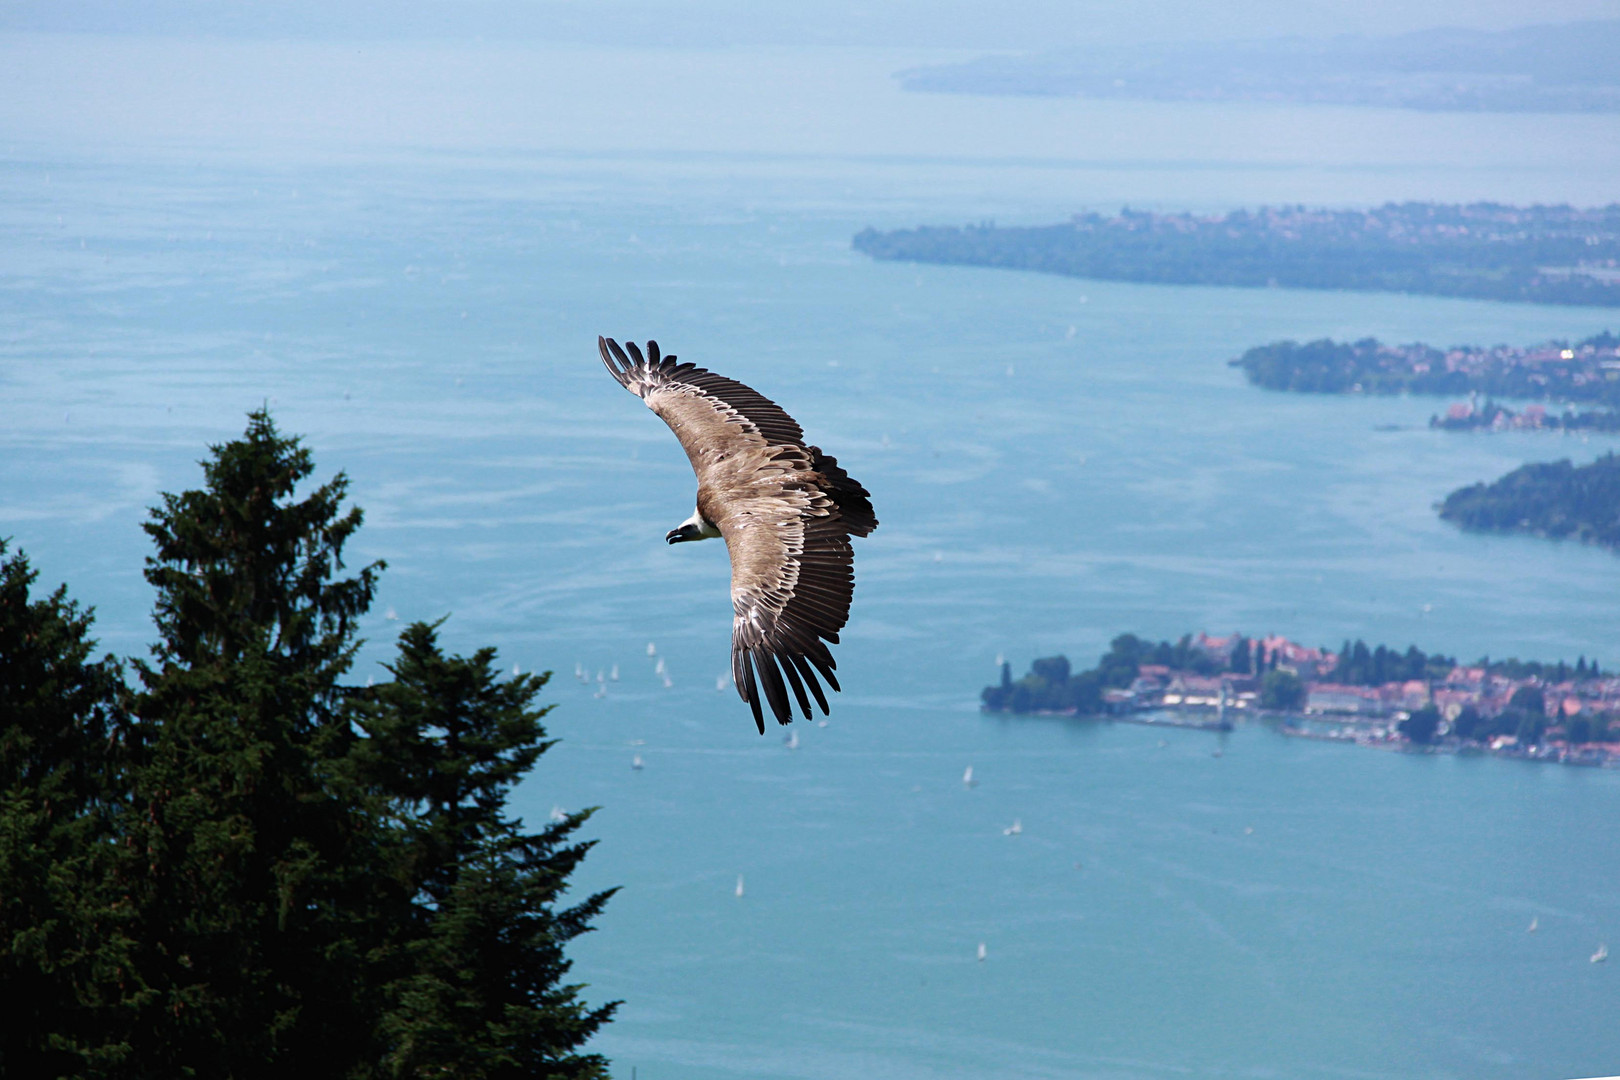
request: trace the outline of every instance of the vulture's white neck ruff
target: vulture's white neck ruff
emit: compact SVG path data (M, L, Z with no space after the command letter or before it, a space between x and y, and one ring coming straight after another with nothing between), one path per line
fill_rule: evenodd
M704 518L700 510L695 509L693 515L681 523L676 531L681 534L683 540L692 541L722 537L721 531L711 522Z

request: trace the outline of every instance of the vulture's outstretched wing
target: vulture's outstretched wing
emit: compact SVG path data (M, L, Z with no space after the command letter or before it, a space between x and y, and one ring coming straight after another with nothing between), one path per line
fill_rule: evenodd
M761 734L764 729L761 693L780 724L791 722L790 690L808 720L812 696L825 714L829 708L817 675L836 691L835 663L829 648L846 622L854 584L850 536L867 536L878 525L866 490L817 447L806 445L799 425L781 408L746 385L666 356L649 340L645 357L635 344L598 339L602 357L611 374L668 424L686 451L698 480L698 510L718 527L727 544L732 568L733 632L733 677L741 698L750 704Z

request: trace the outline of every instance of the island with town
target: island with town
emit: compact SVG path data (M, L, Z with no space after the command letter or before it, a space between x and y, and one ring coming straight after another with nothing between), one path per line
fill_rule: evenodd
M1113 216L1083 212L1060 224L998 227L993 221L963 226L931 226L883 231L868 227L853 238L853 248L876 259L994 267L1139 283L1386 291L1546 304L1620 306L1620 204L1591 208L1407 202L1360 210L1276 206L1211 215L1123 210Z
M1530 404L1518 411L1487 398L1482 402L1472 395L1469 400L1450 405L1445 414L1432 415L1428 426L1438 430L1472 432L1537 431L1560 433L1587 433L1610 434L1620 432L1620 412L1604 409L1575 411L1567 408L1561 413L1550 412L1543 404Z
M1472 664L1410 646L1405 651L1348 640L1336 651L1302 645L1282 637L1212 636L1202 632L1156 643L1129 633L1116 637L1095 668L1075 672L1063 655L1034 660L1029 672L1015 681L1009 663L1002 662L999 683L982 690L982 708L989 713L1086 717L1227 731L1245 717L1266 718L1286 735L1400 749L1473 752L1582 765L1620 767L1620 676L1581 656L1572 664L1483 658Z

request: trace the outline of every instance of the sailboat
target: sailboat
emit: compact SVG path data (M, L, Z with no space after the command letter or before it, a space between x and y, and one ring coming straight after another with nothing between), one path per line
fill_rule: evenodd
M1528 926L1526 932L1533 933L1537 931L1539 927L1539 917L1533 917Z
M735 897L742 898L745 892L744 885L744 879L743 875L739 874L737 880L734 892Z
M964 786L970 787L975 786L976 782L973 777L973 768L970 764L965 770L962 779Z
M638 771L643 769L644 765L643 761L640 755L638 754L633 757L632 765L632 769Z
M1600 963L1606 961L1608 957L1608 951L1605 943L1600 943L1597 950L1589 959L1591 963Z
M983 962L987 956L987 947L985 943L982 942L977 945L977 960Z
M1012 824L1003 830L1004 835L1012 836L1013 835L1020 835L1022 831L1021 819L1016 819Z
M791 731L788 736L784 739L784 744L788 750L795 750L799 748L799 741L797 731Z

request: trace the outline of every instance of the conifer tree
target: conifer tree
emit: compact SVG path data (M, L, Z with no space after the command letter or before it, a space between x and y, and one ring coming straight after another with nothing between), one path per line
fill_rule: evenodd
M616 1002L590 1010L578 998L579 986L562 982L570 967L562 950L601 910L613 891L597 893L568 908L557 907L565 883L593 843L569 840L591 812L574 813L534 834L504 812L508 791L551 745L539 720L550 710L532 705L550 675L518 675L502 683L494 669L495 650L484 648L469 657L445 656L437 642L437 625L415 624L402 633L392 681L374 689L359 717L367 736L356 755L370 788L388 793L401 879L409 883L411 895L401 975L389 985L381 1030L388 1047L386 1074L395 1077L454 1077L476 1080L606 1077L606 1063L600 1056L575 1052L616 1011Z
M535 702L545 676L498 677L490 648L466 658L441 653L433 626L413 625L402 637L392 680L370 692L344 684L359 645L355 625L374 597L381 562L343 578L343 548L362 521L358 509L345 509L343 475L298 497L314 468L309 452L256 411L243 437L212 448L201 489L164 497L146 527L157 546L145 575L156 588L159 641L131 693L115 661L90 662L89 615L57 593L29 601L34 575L20 556L0 564L0 981L11 1011L0 1027L0 1075L149 1078L604 1077L605 1061L577 1051L616 1009L583 1005L562 950L602 909L610 892L561 906L568 879L591 845L570 838L590 814L576 813L533 834L505 812L506 794L549 746Z
M121 695L121 671L112 657L92 662L91 612L68 600L64 586L42 599L29 598L37 576L22 553L4 559L7 544L0 539L0 845L0 986L5 987L6 1017L0 1024L0 1076L58 1076L119 1061L124 1049L99 1020L104 1007L117 1003L101 997L102 981L118 976L125 942L119 918L105 903L101 857L121 802L110 772L112 756L108 738Z
M381 562L341 579L343 545L362 522L359 509L342 510L347 480L341 475L298 500L294 489L314 471L310 454L259 409L241 438L216 447L204 466L205 488L165 497L145 528L157 545L145 574L157 591L155 663L136 665L144 685L130 730L132 810L120 879L140 917L139 974L148 991L131 1017L128 1032L137 1075L285 1076L307 1069L334 1076L333 1067L364 1052L354 1033L368 1028L363 964L375 933L376 835L359 802L332 783L353 741L339 684L358 646L354 623L372 601Z

